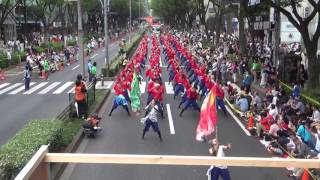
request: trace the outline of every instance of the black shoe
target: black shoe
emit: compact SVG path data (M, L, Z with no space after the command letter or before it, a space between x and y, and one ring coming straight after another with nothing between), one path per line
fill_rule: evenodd
M181 118L182 116L182 112L183 114L182 110L179 115Z
M111 113L109 113L109 116L111 116Z

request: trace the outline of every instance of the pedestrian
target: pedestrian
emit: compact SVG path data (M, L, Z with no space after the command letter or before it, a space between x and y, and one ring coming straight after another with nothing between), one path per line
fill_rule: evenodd
M161 140L162 142L162 138L160 130L158 123L158 119L157 115L159 112L159 108L156 104L155 100L152 100L148 106L147 105L146 110L149 109L149 112L146 117L142 118L141 121L143 124L144 122L144 127L142 137L142 139L144 139L146 132L149 131L150 127L158 134L160 142Z
M78 118L86 118L87 115L86 110L86 94L87 90L85 86L82 82L82 81L77 78L75 85L75 100L77 104L78 111Z
M91 59L89 59L87 65L88 70L87 68L88 71L89 81L90 83L92 81L92 77L91 70L93 65L92 64Z
M25 91L29 90L31 77L30 72L30 68L27 66L25 66L24 75L25 90Z
M90 73L92 77L91 77L94 84L96 84L97 78L97 70L96 66L97 66L96 62L93 62L93 64L91 68L91 72Z
M213 165L211 165L207 172L208 180L219 180L220 175L222 179L225 180L229 180L231 179L229 171L227 166ZM213 147L209 149L209 153L214 156L218 157L225 157L225 152L223 151L231 149L231 144L224 145L220 145L217 139L213 139L211 142L213 146Z
M44 76L46 80L48 80L49 68L49 64L47 58L45 58L44 61Z

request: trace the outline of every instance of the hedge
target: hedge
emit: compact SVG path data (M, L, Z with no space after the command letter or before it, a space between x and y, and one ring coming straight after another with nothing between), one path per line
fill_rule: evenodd
M109 77L115 76L120 68L121 68L121 64L123 59L122 58L120 55L117 55L117 56L113 58L109 67ZM139 43L144 34L144 32L140 33L139 33L132 37L132 39L131 43L127 45L127 52L130 56L135 50L135 48ZM106 68L102 68L102 72L105 77L107 77L107 68L105 67Z
M34 120L29 123L21 130L10 140L4 145L0 149L0 180L10 180L14 178L42 145L49 144L49 152L59 152L64 148L71 143L75 136L78 132L84 122L84 119L75 119L65 118L67 119ZM88 108L89 114L93 111L96 106L103 98L105 91L97 90L96 93L96 101Z
M0 67L1 69L6 68L8 67L8 63L7 56L5 53L1 52L0 53Z
M76 46L77 45L77 41L75 40L68 40L67 42L67 46Z
M34 120L26 125L23 129L16 134L7 144L3 145L0 149L0 179L7 180L13 179L30 159L34 154L40 147L42 145L46 144L50 144L49 151L57 151L62 145L62 131L61 127L62 122L55 120Z

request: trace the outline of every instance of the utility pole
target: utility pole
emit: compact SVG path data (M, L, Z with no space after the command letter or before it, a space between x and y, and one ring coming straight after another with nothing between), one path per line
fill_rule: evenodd
M108 50L109 48L109 44L108 27L108 20L109 4L109 0L104 0L104 21L105 37L105 63L107 66L107 76L109 76L109 54Z
M131 42L131 35L132 21L131 23L132 19L131 8L131 0L129 0L129 11L130 15L129 20L129 42Z
M78 18L78 38L79 54L79 58L82 68L83 72L82 73L83 77L85 77L85 69L84 54L83 37L83 33L82 18L81 1L82 0L77 0L77 4Z

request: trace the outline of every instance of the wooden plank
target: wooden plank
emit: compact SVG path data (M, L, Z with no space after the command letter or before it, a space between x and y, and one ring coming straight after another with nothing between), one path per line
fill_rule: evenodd
M273 158L244 157L222 157L220 158L208 156L179 156L157 155L128 155L106 154L82 154L60 153L48 153L45 158L45 162L54 163L94 163L117 164L143 164L166 165L193 165L198 166L221 165L232 166L255 167L291 167L314 168L320 168L320 159L295 159Z
M43 161L45 157L48 152L48 145L43 145L29 161L25 166L15 178L15 180L28 180L32 175L33 177L36 175L32 174L35 172L39 178L39 180L47 180L49 179L48 172L48 166L47 168L43 168L48 165L43 164L44 161ZM40 167L41 171L38 170L38 167ZM47 171L44 171L44 169L47 169ZM32 179L35 180L37 179Z

